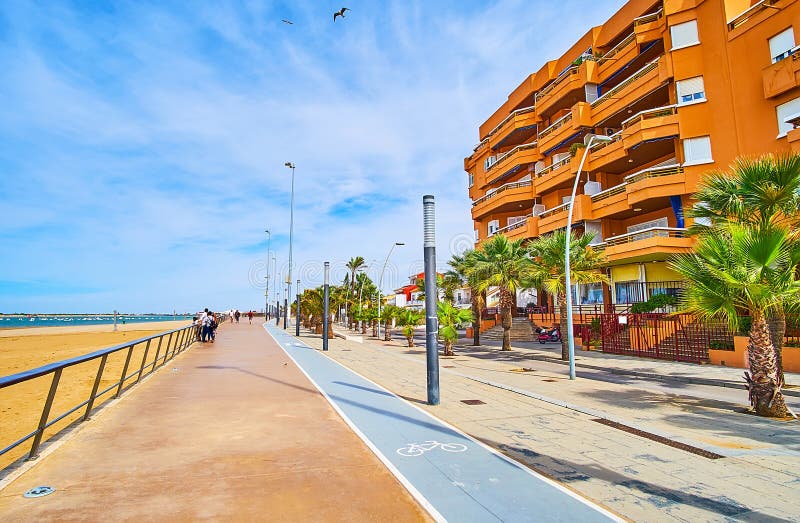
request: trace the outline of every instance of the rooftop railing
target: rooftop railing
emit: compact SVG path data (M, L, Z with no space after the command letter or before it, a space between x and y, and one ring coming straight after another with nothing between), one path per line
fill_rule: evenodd
M527 144L518 145L502 155L496 158L495 162L489 167L487 172L493 169L500 163L507 158L516 153L520 151L532 149L537 147L537 142L535 141Z
M86 421L91 414L97 400L103 396L113 392L113 398L119 398L127 382L131 388L139 383L142 378L152 373L192 345L199 338L198 327L191 325L186 327L139 339L83 355L0 378L0 390L27 383L34 379L51 376L49 390L43 405L37 428L33 431L0 449L0 457L31 439L32 443L28 456L28 460L36 458L46 430L79 410L84 409L81 421ZM94 380L91 392L86 400L53 417L51 412L63 371L70 367L99 360L99 365ZM125 354L125 360L120 377L103 390L98 391L109 356L120 352ZM132 362L135 346L143 347L143 355L140 362ZM219 323L224 323L224 316L218 315Z
M573 117L572 113L570 112L564 116L555 121L555 122L543 130L538 134L538 139L540 140L571 121Z
M505 184L494 191L485 195L482 197L474 201L472 205L473 207L496 196L501 193L508 190L518 188L524 187L528 187L532 185L532 181L526 180L527 181L513 182Z
M634 27L638 27L638 26L653 22L663 17L663 8L660 8L658 11L638 17L634 19Z
M761 0L749 8L728 22L728 29L732 30L746 23L749 19L762 10L774 5L777 0Z
M613 98L616 95L641 78L651 71L658 67L659 58L658 58L650 62L625 80L595 100L590 104L593 108L598 106Z
M677 105L670 105L661 107L643 110L628 118L622 122L622 129L626 129L642 121L677 114Z

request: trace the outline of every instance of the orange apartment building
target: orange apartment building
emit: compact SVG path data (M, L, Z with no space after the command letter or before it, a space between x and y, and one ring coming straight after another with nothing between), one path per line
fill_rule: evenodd
M630 0L604 24L591 29L559 58L547 62L512 91L505 102L479 128L480 142L463 164L468 175L476 244L499 232L513 239L531 239L566 226L567 205L587 134L603 134L613 140L591 146L576 196L573 229L595 232L595 248L604 250L612 285L579 286L575 304L619 304L645 300L654 292L675 293L683 284L664 262L670 254L689 251L694 241L683 234L692 221L684 214L693 204L691 197L703 175L712 169L726 169L737 156L792 150L800 153L800 99L800 0ZM551 299L539 292L538 305L546 305Z

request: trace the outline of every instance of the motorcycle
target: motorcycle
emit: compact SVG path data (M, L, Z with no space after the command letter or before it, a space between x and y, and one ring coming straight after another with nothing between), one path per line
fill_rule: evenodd
M551 329L543 328L537 329L537 339L540 344L543 344L549 342L560 342L562 338L558 327L555 327Z

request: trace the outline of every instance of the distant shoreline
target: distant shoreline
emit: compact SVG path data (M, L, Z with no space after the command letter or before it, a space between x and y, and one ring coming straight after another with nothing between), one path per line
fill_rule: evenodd
M116 319L116 325L135 324L145 324L169 321L191 321L193 314L164 314L160 315L150 314L115 314L53 314L25 315L16 314L0 316L0 330L12 330L28 328L46 328L97 325L113 325Z

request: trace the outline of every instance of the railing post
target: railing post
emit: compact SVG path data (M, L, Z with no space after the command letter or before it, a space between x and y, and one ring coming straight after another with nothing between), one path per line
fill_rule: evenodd
M123 369L118 388L114 398L118 398L122 390L126 375L132 355L134 345L131 345L129 349Z
M100 365L98 371L84 416L83 421L88 420L95 398L100 382L105 365L107 360L108 354L105 354L101 359Z
M38 451L49 415L63 369L59 368L54 373L50 388L42 413L35 437L27 460L34 460L38 455Z
M160 353L161 346L163 341L163 335L159 336L159 340L156 353L154 358L153 367L151 371L147 374L150 374L155 371L158 361Z
M151 343L151 339L148 339L146 344L145 349L143 356L142 361L139 372L136 382L137 384L141 380L146 361L148 355L150 343Z
M171 347L173 335L172 331L169 335L168 341L166 346L164 355L164 359L162 363L162 366L166 363ZM154 369L155 371L155 367L154 365Z

